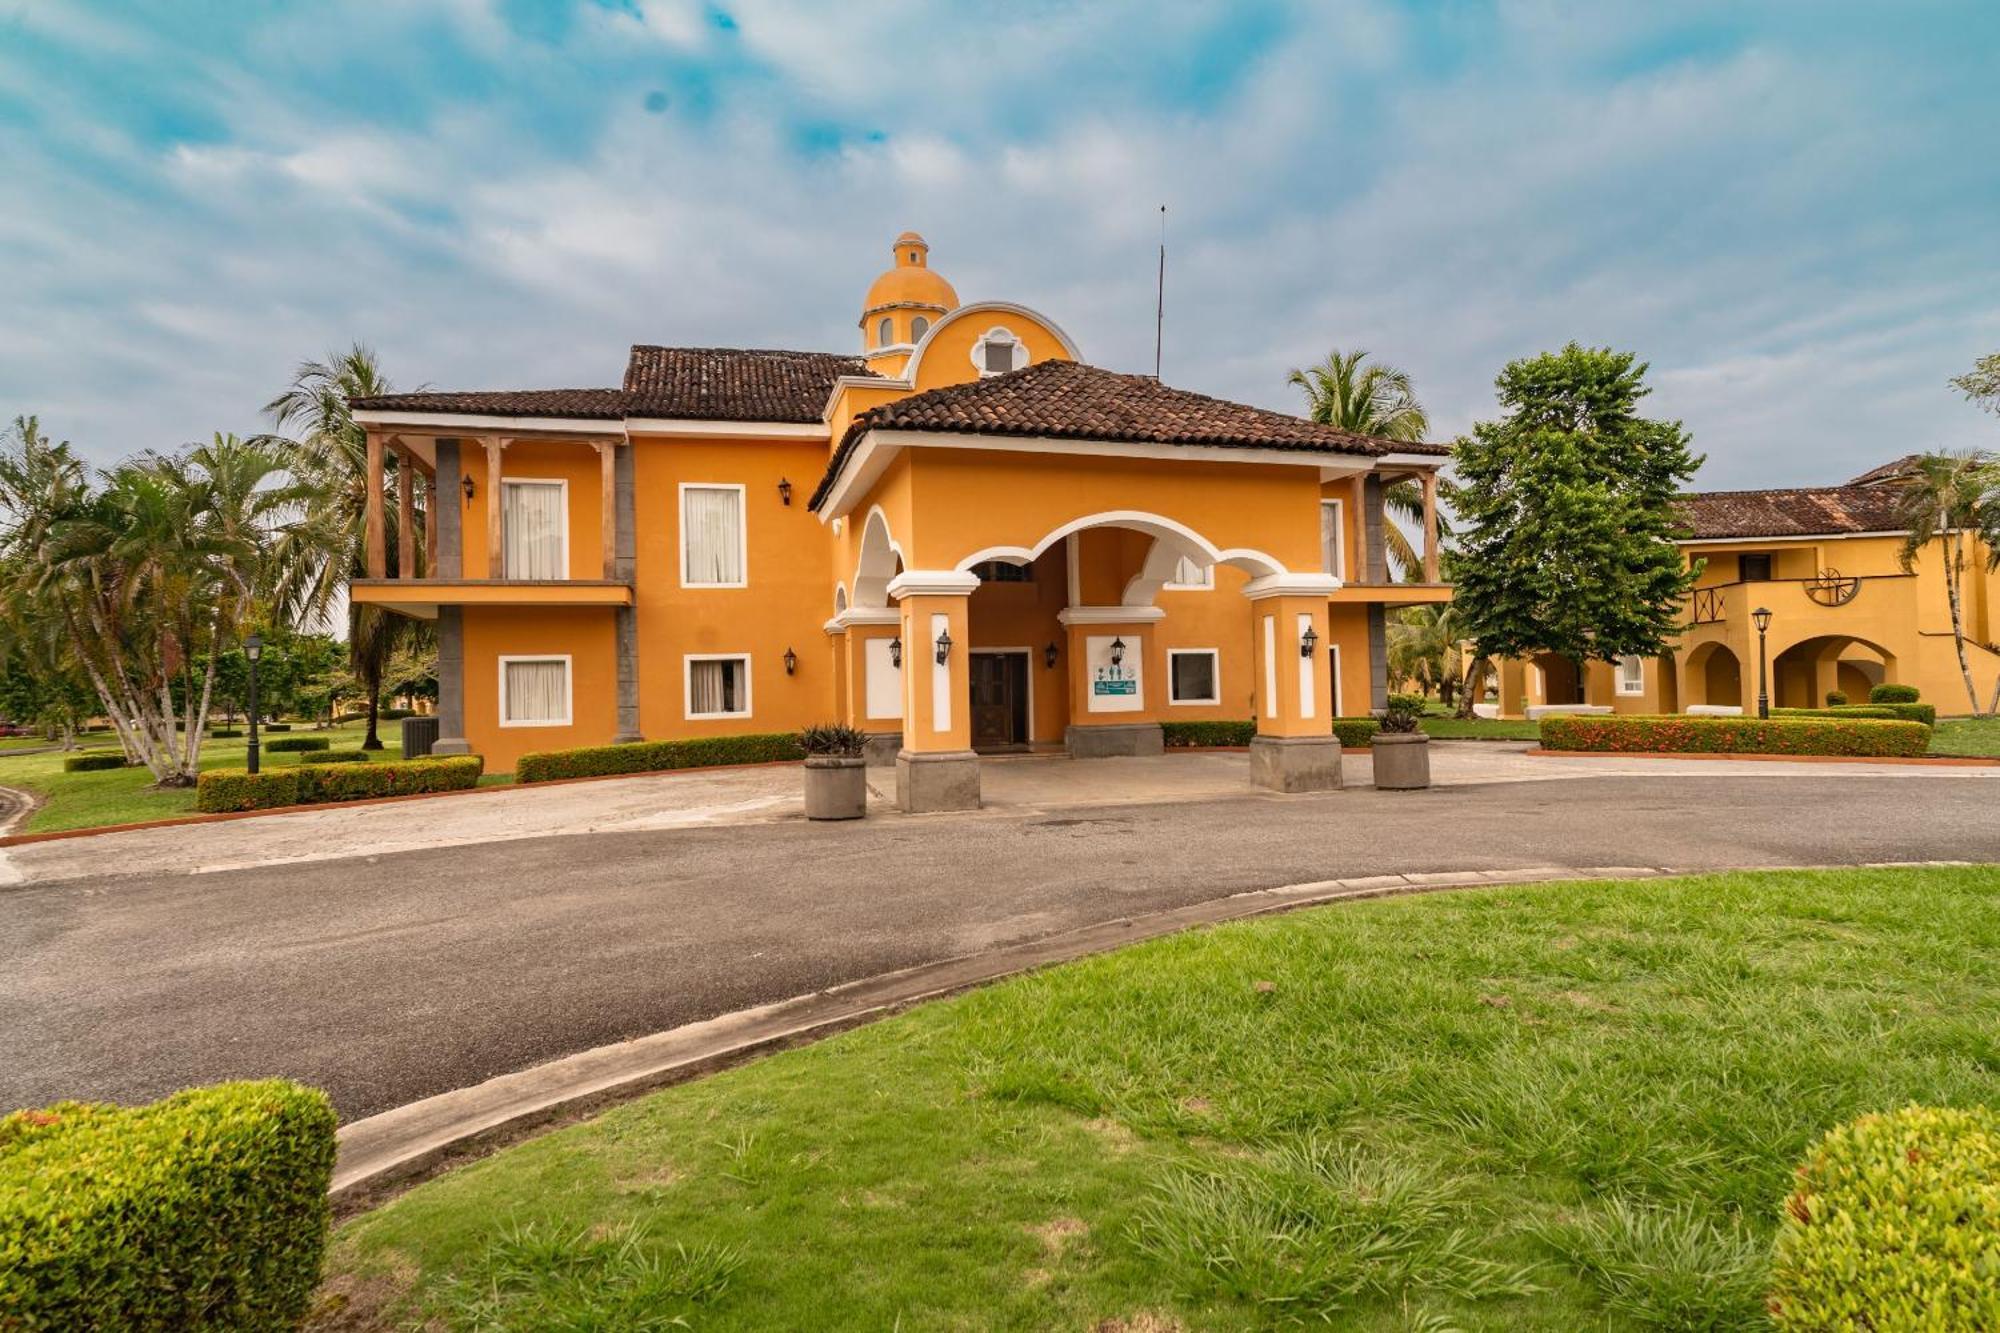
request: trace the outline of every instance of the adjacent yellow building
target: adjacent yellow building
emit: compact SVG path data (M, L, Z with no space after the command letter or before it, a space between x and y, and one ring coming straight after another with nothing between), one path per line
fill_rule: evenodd
M1581 680L1571 662L1551 655L1505 662L1498 668L1500 712L1513 717L1544 705L1591 705L1631 713L1738 710L1754 714L1758 689L1759 638L1753 612L1770 612L1764 647L1770 704L1774 707L1819 707L1835 691L1864 704L1872 685L1887 682L1913 685L1944 714L1971 712L1952 632L1939 541L1922 551L1907 572L1900 561L1906 530L1897 515L1899 489L1913 459L1903 457L1836 487L1697 493L1681 500L1687 559L1701 569L1679 635L1662 657L1588 664ZM1983 691L1991 691L2000 663L2000 575L1987 571L1987 550L1974 543L1967 572L1963 612L1972 674Z
M1449 599L1437 578L1434 495L1445 448L1375 439L1092 366L1055 321L1010 301L961 302L915 233L903 234L861 303L858 353L634 346L621 388L400 394L353 404L370 442L369 577L354 581L353 598L437 623L442 752L479 752L501 773L530 751L631 740L779 731L836 719L868 731L876 757L894 760L905 809L947 809L977 804L979 753L1050 748L1083 757L1156 751L1166 720L1256 720L1252 772L1265 786L1296 791L1338 783L1332 718L1379 709L1386 697L1385 608ZM1414 475L1426 494L1425 582L1390 583L1383 544L1382 485Z

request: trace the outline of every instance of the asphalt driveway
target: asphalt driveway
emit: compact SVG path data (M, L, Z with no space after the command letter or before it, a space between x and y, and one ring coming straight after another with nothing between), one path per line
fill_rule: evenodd
M583 1049L890 970L1136 913L1297 881L1376 874L1560 865L1654 865L1687 869L1924 860L2000 861L2000 812L1992 779L1927 770L1923 777L1738 776L1720 764L1716 775L1465 784L1421 793L1358 791L1299 798L1257 796L809 826L800 821L536 838L233 870L86 878L0 889L0 1111L67 1097L139 1100L212 1079L283 1074L328 1088L344 1116L354 1118Z

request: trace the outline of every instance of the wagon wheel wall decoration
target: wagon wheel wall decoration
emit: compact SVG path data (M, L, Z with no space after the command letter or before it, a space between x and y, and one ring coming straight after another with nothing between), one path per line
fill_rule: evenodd
M1837 569L1824 568L1804 585L1807 596L1817 604L1828 607L1838 607L1851 602L1859 592L1860 578L1851 576L1842 576Z

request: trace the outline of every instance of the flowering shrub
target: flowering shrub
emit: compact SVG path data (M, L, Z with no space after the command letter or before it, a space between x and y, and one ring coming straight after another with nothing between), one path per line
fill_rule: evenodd
M1930 745L1931 729L1913 721L1816 717L1657 716L1640 715L1586 716L1558 715L1540 720L1541 745L1547 750L1625 753L1716 753L1824 755L1859 757L1908 757L1922 755Z

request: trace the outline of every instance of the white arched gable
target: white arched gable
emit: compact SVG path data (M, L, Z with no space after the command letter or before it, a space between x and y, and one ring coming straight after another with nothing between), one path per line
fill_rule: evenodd
M887 587L903 563L902 551L892 537L886 516L879 506L872 506L866 517L853 585L852 606L858 608L882 608L888 605Z
M973 553L957 563L958 571L969 572L982 561L996 560L1019 564L1031 562L1063 539L1090 528L1119 527L1147 533L1156 539L1139 573L1126 585L1121 603L1127 606L1151 606L1161 586L1169 579L1183 556L1204 565L1223 564L1244 570L1254 578L1284 576L1287 572L1281 562L1254 548L1219 548L1192 528L1163 516L1143 511L1104 511L1077 518L1055 528L1032 547L992 546Z
M1046 316L1029 308L1012 302L989 301L959 306L938 319L918 342L906 366L903 377L913 384L917 382L921 365L927 350L944 330L962 319L984 319L987 325L993 325L995 316L1014 315L1034 322L1054 336L1068 359L1078 361L1083 360L1076 344L1062 328Z

